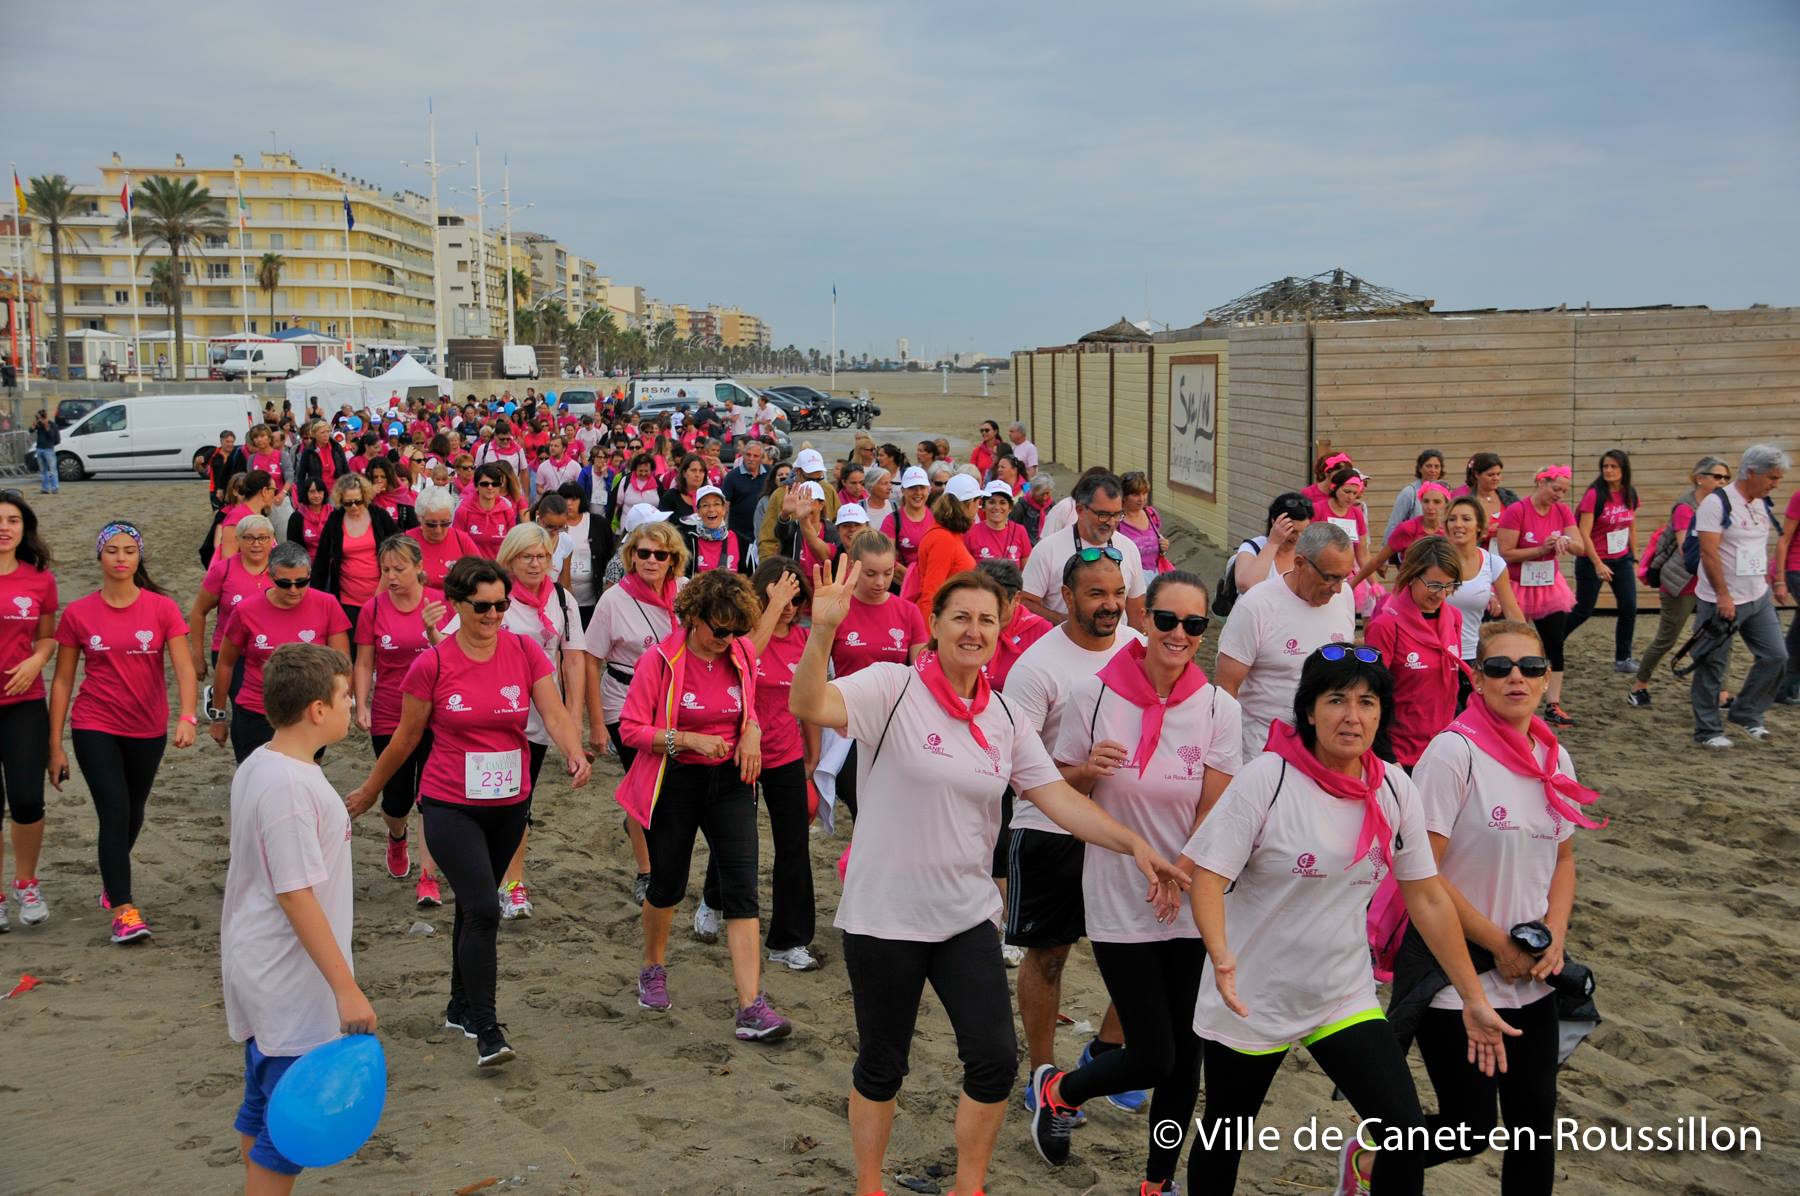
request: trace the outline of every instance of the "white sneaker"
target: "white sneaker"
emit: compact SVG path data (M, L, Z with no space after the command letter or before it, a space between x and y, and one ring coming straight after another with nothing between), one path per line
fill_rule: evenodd
M1771 738L1771 733L1766 726L1757 726L1745 728L1745 732L1751 737L1759 741L1765 741ZM24 920L29 921L31 920L28 915Z
M1700 746L1712 749L1726 749L1733 747L1733 741L1721 733L1700 742Z
M500 886L499 893L501 908L501 915L504 920L512 920L518 918L528 919L532 916L533 908L529 899L528 890L524 882L520 881Z
M715 943L718 939L723 923L720 912L709 907L702 898L695 912L693 923L693 933L695 938L705 943Z
M48 906L41 897L39 882L35 879L28 881L14 880L14 892L21 906L20 915L21 922L26 925L36 925L47 921L49 914Z
M1005 966L1009 969L1016 969L1021 966L1025 956L1025 949L1017 946L1002 944L1002 953Z
M783 964L793 971L808 971L817 969L822 965L804 944L787 949L767 951L767 962Z
M11 928L5 897L3 893L0 893L0 935L9 932Z

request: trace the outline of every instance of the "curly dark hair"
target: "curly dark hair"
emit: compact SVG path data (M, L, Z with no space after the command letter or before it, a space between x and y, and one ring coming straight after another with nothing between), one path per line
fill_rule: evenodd
M735 635L747 634L759 616L759 606L749 581L740 574L725 570L712 570L702 573L687 584L676 597L673 610L675 618L691 630L698 622L714 628L732 628Z

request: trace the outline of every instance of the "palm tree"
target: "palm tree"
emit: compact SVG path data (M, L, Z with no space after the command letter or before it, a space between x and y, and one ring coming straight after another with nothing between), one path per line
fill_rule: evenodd
M257 269L256 278L258 287L269 294L270 332L274 332L275 312L275 293L280 284L282 273L287 263L281 254L271 251L265 251L261 256Z
M655 361L660 362L664 369L672 368L672 360L677 341L677 331L675 323L672 319L664 319L653 327L648 337L650 353Z
M526 307L529 303L531 288L531 278L529 272L514 266L511 270L513 298L515 309Z
M145 293L145 302L151 306L161 306L172 309L174 304L175 286L170 262L166 260L151 263L148 271L149 283Z
M609 355L619 332L611 310L601 307L590 307L583 312L578 324L579 336L585 356L591 361L596 372L599 370L603 354Z
M66 224L68 220L83 213L70 181L62 174L32 177L26 199L26 213L37 218L48 232L53 266L55 336L57 343L59 377L66 382L70 376L70 351L65 332L62 253L65 245L83 243L83 238Z
M173 332L173 364L178 378L185 378L182 274L180 260L183 251L191 248L197 254L206 236L224 237L229 232L227 220L215 208L210 191L192 179L174 179L162 175L143 179L131 198L135 217L131 229L122 217L115 228L118 239L135 235L143 249L160 244L168 248L171 279L171 324Z
M535 308L528 306L523 306L516 309L514 322L517 341L524 344L535 344L538 321L538 314Z
M535 308L538 315L538 327L541 334L549 338L550 343L557 344L561 342L566 322L566 306L562 300L550 299Z

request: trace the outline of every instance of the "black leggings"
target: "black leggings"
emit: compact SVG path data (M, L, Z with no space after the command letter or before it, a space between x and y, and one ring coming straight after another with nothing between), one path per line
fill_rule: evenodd
M395 773L383 789L381 800L381 812L387 817L404 820L414 807L418 799L420 781L432 747L433 735L427 728L414 751ZM393 735L371 734L374 755L379 759L391 742Z
M1241 1153L1234 1130L1247 1122L1233 1122L1234 1118L1250 1119L1260 1111L1272 1081L1288 1052L1246 1054L1209 1039L1203 1049L1205 1108L1202 1123L1204 1137L1197 1138L1188 1161L1188 1189L1196 1193L1231 1192L1235 1186ZM1424 1122L1410 1073L1393 1033L1384 1019L1353 1024L1310 1045L1309 1052L1364 1121L1380 1118L1379 1132L1373 1139L1398 1131L1413 1134ZM1386 1196L1417 1196L1422 1190L1424 1158L1418 1153L1401 1150L1380 1150L1376 1155L1371 1181L1373 1191ZM1225 1128L1232 1128L1235 1134L1228 1142Z
M843 956L851 987L859 1045L852 1075L855 1090L870 1101L883 1102L895 1099L906 1075L924 983L929 980L953 1028L963 1071L962 1091L974 1101L991 1104L1007 1100L1017 1073L1017 1045L1010 995L996 927L985 921L941 943L894 940L844 933Z
M42 822L45 814L44 790L49 748L49 722L47 706L43 698L0 705L0 743L5 745L4 753L0 755L0 821L9 807L15 822L23 826Z
M774 857L772 868L772 911L766 934L766 947L776 951L811 944L816 930L814 890L810 856L810 820L807 810L807 779L802 758L763 772L759 780L771 830ZM710 908L723 908L716 856L710 857L703 886L703 899Z
M1610 583L1602 583L1594 564L1586 557L1577 558L1575 565L1575 580L1576 606L1568 616L1564 636L1570 636L1593 615L1603 584L1610 586L1616 602L1615 642L1614 659L1619 662L1631 658L1637 609L1637 583L1634 558L1629 555L1606 561L1612 575Z
M1559 1017L1554 993L1525 1007L1497 1010L1503 1019L1525 1033L1506 1041L1507 1072L1488 1078L1467 1061L1467 1039L1460 1010L1427 1009L1416 1032L1421 1056L1438 1097L1439 1111L1425 1119L1435 1135L1441 1126L1466 1125L1470 1149L1462 1151L1436 1150L1425 1152L1425 1167L1482 1153L1496 1122L1496 1102L1509 1130L1508 1148L1504 1154L1500 1190L1503 1196L1551 1193L1555 1169L1554 1129L1559 1041ZM1534 1146L1530 1139L1511 1136L1526 1128L1539 1135Z
M1059 1088L1062 1101L1076 1107L1096 1097L1141 1089L1155 1089L1149 1107L1149 1125L1154 1128L1166 1121L1185 1128L1191 1121L1200 1085L1201 1043L1191 1025L1206 955L1199 938L1173 938L1141 943L1093 942L1093 954L1120 1019L1126 1045L1093 1056L1089 1063L1065 1075ZM1174 1179L1180 1155L1180 1138L1166 1146L1152 1132L1144 1179L1157 1182Z
M620 732L620 723L613 722L605 724L609 738L613 745L623 771L628 772L635 758L636 750L623 742Z
M653 908L668 909L679 904L687 889L696 834L703 835L719 871L720 909L726 919L758 918L757 889L757 835L755 790L741 780L738 765L730 759L715 765L669 763L646 835L651 862L651 877L646 900Z
M167 743L167 737L142 738L124 737L101 731L74 729L70 735L77 763L92 795L98 822L97 849L105 897L116 907L134 903L130 854L144 823L147 802Z
M852 741L836 779L836 794L838 803L848 811L854 822L857 814L857 760L858 744Z
M1564 645L1568 630L1569 612L1554 612L1533 620L1533 624L1543 642L1545 654L1549 660L1551 672L1563 672L1565 663Z
M274 730L263 713L251 711L234 702L229 727L229 735L236 763L240 765L258 748L272 741Z
M529 800L496 806L454 804L426 798L420 801L427 846L442 875L449 881L455 897L450 1000L465 1003L472 1028L478 1032L496 1025L497 937L500 909L497 886L524 835L529 812Z

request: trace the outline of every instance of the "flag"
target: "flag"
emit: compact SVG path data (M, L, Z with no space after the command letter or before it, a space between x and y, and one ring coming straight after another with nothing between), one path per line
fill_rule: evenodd
M131 186L128 174L126 175L119 195L122 211L125 215L129 216L132 210L131 195Z
M28 208L25 192L15 169L13 173L13 185L15 193L15 198L18 212L21 216L27 212Z
M832 295L834 304L837 299L837 290L834 282L832 286Z
M350 202L346 191L343 196L343 205L346 222L347 233L354 230L354 218Z
M238 224L241 231L247 227L247 220L248 210L240 187L237 199Z

